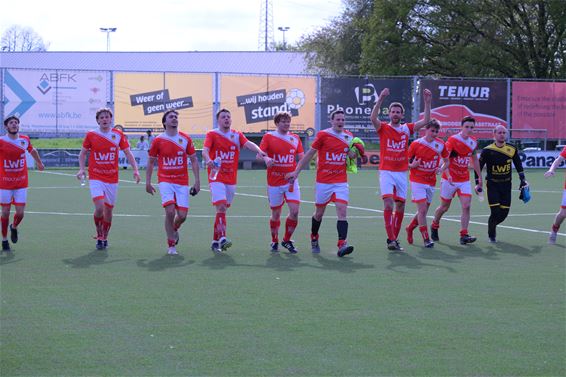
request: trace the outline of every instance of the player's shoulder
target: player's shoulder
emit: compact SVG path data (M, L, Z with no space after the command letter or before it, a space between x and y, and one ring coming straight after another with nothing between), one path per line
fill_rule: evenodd
M354 136L351 132L347 130L343 130L343 133L351 138L355 137Z
M25 141L30 142L30 137L28 135L20 134L19 133L19 138L22 139L27 140Z
M190 141L192 141L192 139L189 134L180 131L178 132L180 136Z

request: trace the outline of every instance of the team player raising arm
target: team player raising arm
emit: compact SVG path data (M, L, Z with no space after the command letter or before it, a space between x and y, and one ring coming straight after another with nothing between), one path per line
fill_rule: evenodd
M378 119L383 101L389 94L389 88L384 88L380 94L371 113L370 118L380 138L380 159L379 172L380 190L384 205L384 222L387 235L387 249L395 251L402 251L398 238L404 216L407 187L407 179L406 175L408 168L407 150L409 146L409 139L412 134L417 132L429 122L430 116L432 93L427 89L423 90L423 95L425 107L424 112L424 118L415 123L402 123L404 116L404 106L398 102L392 102L389 107L389 113L390 123L382 122Z

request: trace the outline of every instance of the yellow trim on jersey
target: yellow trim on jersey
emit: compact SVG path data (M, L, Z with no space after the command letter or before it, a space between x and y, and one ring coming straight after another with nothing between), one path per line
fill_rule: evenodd
M506 155L507 156L511 158L515 155L517 149L513 146L508 144L504 144L502 147L498 147L495 143L493 143L489 145L484 148L496 151Z

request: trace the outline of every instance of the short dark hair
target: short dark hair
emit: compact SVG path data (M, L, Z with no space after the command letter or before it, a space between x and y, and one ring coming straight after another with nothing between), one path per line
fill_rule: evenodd
M441 128L440 123L438 120L433 118L426 124L425 128L427 129L434 128L438 130Z
M105 108L101 108L96 111L96 118L94 119L98 120L100 115L105 112L109 114L112 119L113 117L113 113L111 109L109 108L103 107Z
M462 118L461 123L462 127L466 122L471 122L475 124L476 122L475 118L474 118L471 116L464 116L466 117Z
M170 113L174 113L178 115L179 114L178 111L177 111L173 109L166 111L162 117L162 123L165 128L165 122L166 118Z
M229 110L225 108L223 108L219 110L216 114L216 119L218 120L220 115L222 112L226 112L230 114L231 114Z
M279 112L275 115L274 119L274 123L276 124L280 122L281 120L286 119L291 120L291 115L289 112L283 111L284 112Z
M405 109L403 105L399 102L392 102L389 106L388 110L389 109L390 111L392 107L397 107L401 108L403 114L405 113Z
M4 126L7 126L10 120L16 120L19 124L20 122L20 121L19 117L15 116L16 115L12 115L8 117L4 120Z
M337 110L334 110L330 115L330 119L333 120L335 116L335 115L340 114L346 115L345 114L344 110L340 109Z

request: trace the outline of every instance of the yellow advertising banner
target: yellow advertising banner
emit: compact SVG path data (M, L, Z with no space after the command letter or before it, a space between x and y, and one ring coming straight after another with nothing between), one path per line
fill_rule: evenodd
M228 109L231 113L233 122L233 128L246 133L259 133L274 130L275 126L272 119L279 111L286 111L292 113L291 132L306 132L314 135L315 126L316 79L312 77L294 77L268 76L221 75L220 84L220 107Z
M115 124L121 124L125 130L143 132L148 129L162 130L161 118L167 110L174 109L179 112L179 130L189 134L198 135L204 134L213 127L213 76L209 74L160 73L115 73L114 78Z

